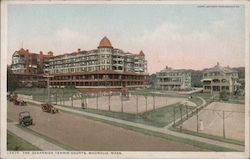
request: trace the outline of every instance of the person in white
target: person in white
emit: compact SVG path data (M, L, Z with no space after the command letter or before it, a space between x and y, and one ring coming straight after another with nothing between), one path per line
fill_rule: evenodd
M199 122L199 130L202 131L204 130L204 127L203 120L200 119Z

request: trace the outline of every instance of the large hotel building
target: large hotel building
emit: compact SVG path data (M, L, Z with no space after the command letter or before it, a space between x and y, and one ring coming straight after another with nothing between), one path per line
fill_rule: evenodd
M211 68L207 69L204 70L203 75L202 84L203 82L203 91L206 92L220 92L224 91L227 92L232 93L238 90L240 86L240 83L238 83L239 78L238 76L238 72L235 70L229 67L223 67L218 64L220 63L217 63L217 65Z
M44 69L43 73L49 72L50 76L50 85L53 87L73 87L81 89L90 90L99 90L103 91L110 90L119 90L125 87L131 89L138 88L142 88L146 86L148 78L147 67L147 62L145 58L145 54L141 51L137 54L129 53L113 47L111 43L107 37L104 37L100 42L98 47L96 49L88 51L81 51L79 48L76 52L55 56L54 56L50 52L50 56L48 60L46 60L46 66L48 65L48 68ZM19 70L14 67L11 67L12 70ZM22 72L26 72L25 68ZM14 63L12 59L12 66ZM19 60L18 58L15 60Z
M167 66L166 67L166 68L162 70L161 71L156 73L157 82L156 83L156 87L157 89L168 90L186 90L191 88L191 72L183 69L173 69Z

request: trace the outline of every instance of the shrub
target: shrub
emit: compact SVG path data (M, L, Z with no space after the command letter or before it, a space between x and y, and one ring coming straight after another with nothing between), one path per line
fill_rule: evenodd
M223 91L224 92L220 92L220 99L224 101L228 101L229 99L229 97L227 93Z

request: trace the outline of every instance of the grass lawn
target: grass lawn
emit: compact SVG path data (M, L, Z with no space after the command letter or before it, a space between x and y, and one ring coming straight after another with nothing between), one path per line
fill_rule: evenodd
M197 96L201 97L207 101L208 102L216 101L220 101L219 93L215 94L214 93L214 98L213 95L210 93L195 93L191 94L195 97ZM245 102L245 98L244 96L228 95L228 99L229 97L228 101L222 101L225 102L236 104L244 104Z
M184 129L181 130L181 132L179 128L177 128L171 127L170 130L171 130L183 133L197 136L201 137L215 140L224 142L234 144L240 145L244 146L244 141L241 141L232 139L224 138L220 136L211 135L204 133L199 133L192 131Z
M12 133L8 131L7 134L7 150L10 151L39 151L40 149L28 142L19 137Z
M202 100L196 97L192 97L194 98L191 98L188 100L196 104L196 106L198 106L202 104L203 103Z
M97 114L115 118L142 124L149 125L157 127L163 127L167 125L172 122L173 122L174 118L174 108L176 113L175 118L177 119L181 117L181 110L179 106L179 104L172 104L174 105L162 107L148 112L138 114L126 113L117 112L104 110L88 109L75 108L69 107L73 109L78 109L78 110ZM182 108L183 117L185 115L187 111L186 107L183 107ZM187 107L188 108L188 112L189 111L194 107Z

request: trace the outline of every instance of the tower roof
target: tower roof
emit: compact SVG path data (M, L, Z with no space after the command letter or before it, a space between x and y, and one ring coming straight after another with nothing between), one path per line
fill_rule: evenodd
M109 39L105 36L104 39L103 37L99 44L98 48L113 48L113 47Z
M139 54L141 56L145 56L144 52L141 50Z

